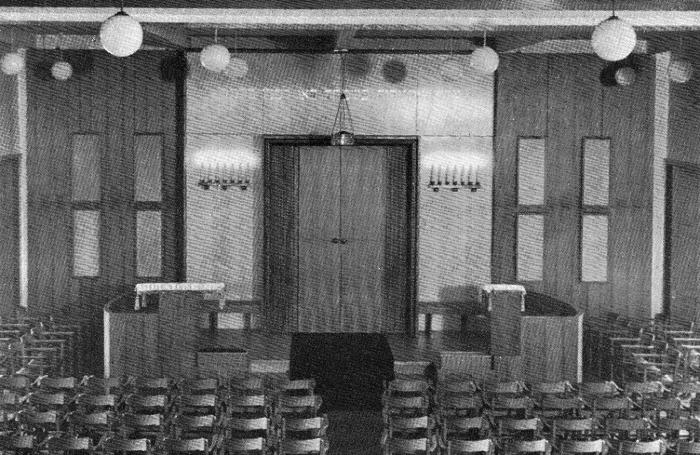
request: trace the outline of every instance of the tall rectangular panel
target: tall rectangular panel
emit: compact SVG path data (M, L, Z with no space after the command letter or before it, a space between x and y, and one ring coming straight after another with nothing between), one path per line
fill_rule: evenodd
M607 281L608 258L608 215L584 215L582 219L581 246L581 281L588 282L603 282Z
M134 155L135 165L134 196L136 201L161 201L162 175L161 164L161 160L163 141L162 135L150 135L140 134L134 136Z
M100 220L100 215L99 211L89 210L75 210L73 214L73 275L79 277L94 277L99 275L100 269L100 250L99 246Z
M137 276L142 277L158 277L162 275L162 230L161 215L160 211L138 211L136 218L136 264Z
M72 200L75 202L87 201L94 202L100 201L101 195L101 139L99 135L93 134L75 134L72 138L72 159L71 174Z
M610 156L610 139L589 138L585 138L583 144L583 205L600 205L607 206L609 202L609 178Z
M519 215L518 220L517 251L517 281L538 281L542 280L543 274L543 255L544 233L544 215Z
M544 205L545 174L545 138L518 138L518 205Z

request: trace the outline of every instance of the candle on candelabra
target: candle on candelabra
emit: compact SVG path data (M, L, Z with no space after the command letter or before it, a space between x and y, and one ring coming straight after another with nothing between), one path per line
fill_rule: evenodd
M450 184L449 171L449 166L445 166L444 181L446 185L448 185Z
M434 176L434 165L431 165L430 169L429 184L431 186L435 185Z
M478 175L479 171L479 167L478 164L475 168L475 184L479 184L479 177Z
M460 185L463 186L465 185L465 167L463 164L460 168Z
M250 182L250 164L247 164L245 173L244 182L245 184L249 184Z
M242 172L242 164L239 164L238 167L238 184L242 184L243 183Z
M452 184L453 186L457 186L458 182L457 181L457 167L455 164L453 167Z
M441 181L442 175L442 167L440 166L438 166L437 171L437 184L438 186L442 185L442 179Z
M472 175L473 169L471 165L470 165L468 170L467 179L467 186L471 186L472 184Z

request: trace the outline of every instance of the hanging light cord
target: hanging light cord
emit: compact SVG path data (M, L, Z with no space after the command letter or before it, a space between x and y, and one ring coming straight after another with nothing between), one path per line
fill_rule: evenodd
M612 17L616 17L616 11L615 0L611 0L612 4Z

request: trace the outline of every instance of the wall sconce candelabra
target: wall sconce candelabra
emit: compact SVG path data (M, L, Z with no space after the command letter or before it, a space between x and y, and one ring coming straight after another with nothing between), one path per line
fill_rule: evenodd
M467 189L471 192L476 192L483 188L479 178L479 166L474 167L470 166L467 170L464 165L460 167L454 166L450 169L450 166L431 166L430 173L430 177L428 187L437 193L441 189L447 190L453 192L457 192L461 189Z
M251 183L249 175L250 175L250 169L246 166L245 173L240 165L235 171L233 167L225 167L221 170L218 166L212 173L211 168L206 176L200 179L197 184L200 187L205 190L214 189L228 190L230 188L237 188L243 191L247 190Z

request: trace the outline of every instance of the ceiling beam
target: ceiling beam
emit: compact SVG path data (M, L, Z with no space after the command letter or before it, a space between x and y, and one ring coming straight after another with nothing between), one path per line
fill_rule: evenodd
M606 10L552 10L520 9L474 10L454 9L450 10L424 9L237 9L215 8L130 8L126 11L138 20L145 23L178 24L205 24L209 26L250 27L284 27L297 26L333 29L364 26L397 27L423 27L435 30L470 31L484 30L488 31L528 29L540 27L592 27L609 16L610 12ZM115 8L51 8L3 7L0 16L0 23L58 23L62 22L85 23L100 23L115 13ZM700 11L664 11L649 9L645 10L620 10L616 14L636 27L669 31L700 30Z
M161 44L168 45L175 48L184 49L189 46L189 42L187 34L183 27L177 27L173 25L147 23L143 25L144 34L147 40L151 42L151 44Z

